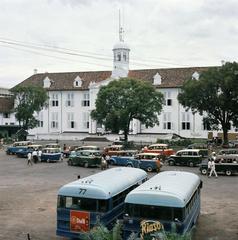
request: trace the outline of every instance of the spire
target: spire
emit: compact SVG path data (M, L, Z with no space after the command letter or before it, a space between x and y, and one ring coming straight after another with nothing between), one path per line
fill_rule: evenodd
M124 42L124 32L123 28L121 24L121 20L120 9L119 10L119 40L120 42Z

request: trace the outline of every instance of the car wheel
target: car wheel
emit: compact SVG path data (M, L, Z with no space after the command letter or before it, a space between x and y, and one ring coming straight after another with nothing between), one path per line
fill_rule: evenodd
M193 162L189 162L189 166L192 167L194 167L194 163Z
M229 170L226 170L225 173L227 176L231 176L232 174L233 173Z
M47 159L47 163L51 162L49 161L51 160Z
M154 171L153 170L153 168L149 166L148 168L147 166L147 171L150 172Z
M85 168L88 168L89 164L88 166L88 162L85 162L84 165Z
M174 166L174 161L173 160L169 160L169 166Z
M132 164L128 164L125 166L129 167L133 167Z
M71 160L67 160L69 161L67 162L69 166L72 166L72 161Z
M205 175L207 174L207 169L202 169L201 172L204 176Z

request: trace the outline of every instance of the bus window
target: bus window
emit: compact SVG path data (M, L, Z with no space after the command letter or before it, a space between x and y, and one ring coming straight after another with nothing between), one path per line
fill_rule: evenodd
M109 203L108 200L98 200L98 212L107 212L109 207Z

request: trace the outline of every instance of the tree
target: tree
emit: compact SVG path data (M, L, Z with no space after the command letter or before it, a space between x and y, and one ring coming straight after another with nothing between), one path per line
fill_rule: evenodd
M224 143L228 143L228 132L231 125L238 126L238 64L235 62L232 63L228 62L220 67L214 67L204 72L200 75L199 80L191 79L187 80L182 87L182 92L178 95L178 99L181 104L187 109L191 109L193 113L197 112L202 115L204 115L203 121L210 126L212 130L218 130L220 125L223 131L223 139Z
M130 122L134 119L138 120L147 127L152 127L156 124L159 124L158 115L161 111L163 102L163 95L159 92L148 82L136 79L128 78L121 78L121 79L112 81L106 86L101 87L97 96L96 105L96 109L92 111L91 115L93 119L97 120L98 123L105 125L106 129L110 129L114 133L118 133L121 129L124 133L125 142L127 141L129 132Z
M29 86L23 86L19 85L12 89L12 91L14 94L16 107L14 108L15 116L18 121L20 126L24 129L27 130L33 128L37 126L38 122L34 115L35 112L39 112L46 104L46 101L48 98L46 90L41 87L37 86L27 85Z

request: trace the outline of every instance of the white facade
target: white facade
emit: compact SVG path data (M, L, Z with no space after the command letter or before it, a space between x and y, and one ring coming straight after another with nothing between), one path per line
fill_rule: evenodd
M59 90L53 88L58 78L53 79L53 75L47 74L40 80L43 87L47 89L49 98L48 102L48 106L38 113L37 116L39 123L38 127L29 131L29 133L37 138L41 138L65 134L75 136L83 133L96 134L98 127L96 121L92 120L90 116L91 111L95 108L95 103L100 86L106 85L111 81L115 81L120 78L130 76L130 72L137 74L144 70L139 70L129 71L129 54L130 50L127 44L122 41L114 45L113 52L114 57L113 62L113 69L110 75L102 79L91 79L88 85L84 85L86 81L83 74L74 76L70 84L68 79L63 80L67 83L68 89L63 88ZM187 112L179 103L177 99L180 90L180 86L167 86L163 85L164 79L168 74L163 74L163 71L159 69L154 72L153 69L148 71L153 72L152 81L155 87L164 94L165 100L165 104L161 113L158 117L160 124L152 128L147 128L134 118L130 126L130 133L135 135L140 134L153 134L174 133L183 137L194 138L207 138L209 132L203 128L202 116L198 114L194 114L190 111ZM195 70L193 71L188 75L196 81L199 77L199 73ZM177 76L175 73L171 75ZM174 81L175 79L170 79Z

